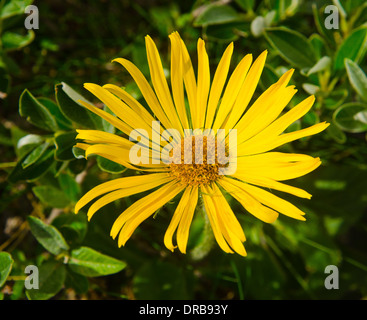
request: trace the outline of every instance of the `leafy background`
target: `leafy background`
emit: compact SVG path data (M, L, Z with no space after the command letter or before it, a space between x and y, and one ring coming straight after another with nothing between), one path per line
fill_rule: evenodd
M24 27L24 9L33 0L1 0L0 5L0 153L0 299L24 299L362 299L367 297L367 248L367 173L366 169L367 93L366 62L367 38L367 3L362 0L338 1L268 0L200 1L161 1L157 0L119 1L34 1L40 12L39 29L27 31ZM270 52L256 95L275 82L284 71L292 67L296 69L292 82L299 90L289 108L310 94L316 94L317 101L312 111L291 126L293 131L325 120L332 123L326 132L286 145L285 151L306 153L323 158L322 167L305 177L292 181L293 185L304 188L313 195L312 201L288 198L307 212L307 222L294 221L283 216L271 226L258 221L233 201L233 207L246 233L248 258L226 254L203 239L203 218L198 214L191 229L188 254L172 253L163 246L163 236L175 206L170 203L141 225L124 248L119 249L109 235L110 227L119 212L135 201L133 196L104 207L88 224L84 212L74 216L73 207L80 196L97 184L120 176L134 174L115 164L100 158L85 160L72 150L76 128L96 128L114 132L112 128L75 103L80 94L100 107L104 107L83 89L83 82L112 83L124 87L139 100L141 95L129 75L115 64L109 62L115 57L126 57L138 65L144 74L149 75L143 37L151 34L159 49L165 66L169 66L169 33L178 30L186 43L195 63L197 37L205 38L213 71L228 43L234 40L235 48L232 69L241 57L250 52L256 57L266 48ZM25 268L29 265L37 265L40 271L40 289L24 290ZM326 265L336 265L339 269L339 290L327 290L324 285ZM325 7L332 4L339 8L339 29L326 30L324 23L326 18Z

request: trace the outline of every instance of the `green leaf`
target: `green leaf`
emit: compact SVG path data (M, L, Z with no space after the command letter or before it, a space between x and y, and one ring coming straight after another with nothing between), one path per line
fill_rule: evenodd
M148 263L142 266L137 272L133 280L133 290L135 295L138 300L170 300L172 299L179 300L188 298L186 283L187 282L184 276L184 273L182 269L169 263L157 261L158 262Z
M36 99L45 106L54 117L57 123L60 130L68 130L72 129L72 124L61 112L58 106L55 102L50 99L42 97Z
M31 181L35 180L39 178L47 172L54 162L54 149L48 149L41 157L38 161L31 165L25 168L21 165L28 155L27 153L17 164L11 172L8 177L8 181L12 183L16 183L16 182L24 180Z
M331 58L327 56L323 56L312 68L311 67L307 73L307 76L309 76L315 73L328 69L331 64Z
M100 156L98 156L97 159L97 163L99 168L103 171L114 174L118 174L123 172L127 169L125 167L117 163L107 159Z
M62 191L52 186L43 185L41 186L36 186L32 188L32 190L37 197L39 198L42 203L53 208L64 208L70 205L71 202L67 195Z
M115 129L116 130L114 126L105 120L104 119L100 119L102 120L103 131L110 133L115 133ZM112 115L117 116L105 105L104 104L103 110Z
M80 214L74 214L66 213L60 215L53 220L53 225L60 231L66 240L74 245L83 241L86 235L88 227L88 223L86 215Z
M206 30L206 35L208 39L212 39L216 41L219 41L228 42L237 40L239 38L239 34L246 34L247 32L247 24L240 22L231 22L233 23L228 23L220 25L212 25L207 27Z
M332 139L341 144L345 143L347 139L346 135L332 120L331 124L326 130L327 133Z
M8 252L0 252L0 288L2 287L11 271L13 263L14 262L11 256Z
M78 183L76 182L75 178L70 175L65 173L61 173L58 177L58 181L60 185L61 189L64 193L70 200L74 202L78 201L80 192L80 187Z
M235 0L236 3L243 9L247 11L252 11L254 7L255 3L255 0Z
M47 224L37 218L32 216L27 216L27 220L29 224L31 232L36 239L46 250L55 255L62 253L69 250L69 247L65 240L59 231L53 226Z
M28 5L32 4L33 0L11 0L2 7L0 11L0 18L2 19L6 19L13 16L18 15L22 15L25 13L25 9Z
M8 93L9 93L10 88L10 84L11 80L10 76L5 68L1 67L0 68L0 97L1 99L5 99L6 98Z
M38 127L47 131L57 131L58 127L56 121L53 116L47 108L43 105L26 89L25 89L22 94L20 98L19 105L19 112L21 116L26 117L29 122Z
M79 160L85 159L85 150L81 149L82 148L76 147L75 146L72 148L72 152L75 158Z
M362 60L366 52L367 48L367 25L357 29L352 32L343 42L340 46L335 56L334 67L335 72L344 68L344 60L349 59L357 63Z
M347 103L341 106L335 111L333 115L333 119L337 126L344 131L348 132L352 132L354 133L367 131L367 104L353 102L351 103Z
M310 68L316 63L313 49L309 41L300 33L296 31L282 27L278 28L272 28L266 29L265 35L267 39L274 48L278 50L279 54L288 62L293 66L300 68Z
M65 281L66 275L66 269L64 265L56 261L47 261L39 267L39 289L30 289L26 290L26 295L29 300L46 300L51 298L57 294L63 287Z
M74 160L75 158L72 149L76 142L75 138L77 134L76 132L72 131L73 132L59 133L55 136L55 143L56 149L55 156L57 160L65 161L68 160Z
M97 129L103 129L102 120L97 116L82 106L77 100L81 100L90 104L91 103L69 86L65 82L60 84L56 85L55 90L56 100L61 111L67 118L79 125L85 127Z
M72 271L69 269L67 269L65 284L66 287L70 287L74 289L77 294L83 294L87 292L89 287L89 283L88 278L84 276L76 273Z
M89 277L94 277L107 275L116 273L120 271L126 267L126 263L111 257L107 256L88 247L81 247L76 249L72 250L70 260L69 258L68 264L71 270L79 274Z
M194 21L194 26L204 26L222 24L237 21L239 20L239 16L236 11L236 10L231 7L227 5L215 4L208 4L205 8L198 16Z
M349 80L352 86L360 97L365 101L367 102L367 77L365 73L363 71L356 63L349 59L345 59L345 64Z
M317 7L317 3L313 3L312 6L312 10L316 27L318 31L322 36L323 34L323 38L327 41L332 45L336 44L335 43L334 35L332 34L336 31L333 29L327 29L325 26L325 18L324 9L323 7L320 11Z
M319 117L317 113L311 110L312 111L310 111L302 117L302 123L306 126L311 126L316 124L320 122L320 121Z
M320 89L320 87L313 84L307 83L303 83L305 84L302 84L303 89L309 94L313 95L317 93Z
M17 143L16 149L18 157L22 157L27 153L28 153L36 147L40 145L44 140L44 138L38 135L33 134L29 134L19 139Z
M260 79L260 82L263 90L265 90L278 81L279 78L276 72L271 66L267 65L265 65Z
M323 38L318 34L312 34L309 39L310 42L314 50L316 59L318 59L318 60L327 55L327 46Z
M80 173L86 168L87 164L87 160L85 159L77 159L69 162L68 167L73 174L78 174Z
M3 45L3 49L6 51L18 50L28 45L34 40L35 36L35 34L33 30L28 30L28 33L25 35L8 31L3 34L1 38L2 43Z
M254 36L257 37L261 36L265 31L265 30L267 27L266 23L265 18L261 16L258 16L252 21L251 26L251 31Z
M22 163L23 168L27 168L29 166L33 164L39 159L40 159L42 155L46 152L47 149L50 145L51 144L47 141L33 149L31 153L27 155L27 156Z
M348 96L349 93L348 90L344 89L333 90L326 98L325 97L324 104L327 109L329 109L333 110L342 105Z

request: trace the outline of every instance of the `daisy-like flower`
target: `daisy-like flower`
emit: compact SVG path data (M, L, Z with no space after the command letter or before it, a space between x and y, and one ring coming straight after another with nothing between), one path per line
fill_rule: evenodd
M124 245L139 225L176 196L180 198L164 237L164 243L172 252L176 247L185 254L191 225L197 202L202 201L215 238L221 249L228 253L236 252L243 256L247 256L243 243L246 239L242 228L224 195L227 193L235 199L250 213L266 223L273 223L280 213L298 220L304 220L304 213L294 205L271 193L269 189L281 191L303 198L311 198L310 194L303 190L283 183L282 181L303 176L320 166L320 159L302 154L276 152L271 150L294 140L319 133L329 125L324 122L295 132L283 133L287 127L307 113L314 103L314 96L310 96L285 113L283 111L297 91L293 85L288 85L294 70L290 70L281 76L279 80L260 95L258 99L249 106L265 63L267 52L263 52L254 62L251 54L245 55L228 77L233 47L233 42L226 49L211 80L208 56L202 38L197 41L198 67L196 76L187 48L178 33L174 32L169 36L171 45L170 85L167 81L158 51L151 37L145 37L152 86L135 65L123 58L114 59L130 73L139 88L151 112L146 109L126 91L110 83L102 87L96 84L86 83L85 87L109 108L115 116L81 100L82 105L115 126L121 134L113 134L96 130L78 130L77 139L83 140L75 145L85 151L85 156L99 155L140 173L106 182L87 192L77 203L75 213L92 201L96 201L88 208L88 220L102 207L116 200L153 189L150 194L137 201L120 214L112 226L111 235L114 239L118 236L118 246ZM236 144L230 143L230 130L236 133ZM225 132L218 140L219 132ZM141 161L133 160L132 154ZM186 161L189 154L191 161ZM135 148L141 151L134 153Z

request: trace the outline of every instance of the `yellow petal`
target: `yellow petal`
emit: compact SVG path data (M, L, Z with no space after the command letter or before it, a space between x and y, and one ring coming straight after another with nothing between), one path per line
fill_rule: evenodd
M233 129L240 118L246 109L254 93L261 75L262 71L264 67L267 54L266 49L255 61L249 71L244 82L243 83L228 120L225 125L225 129Z
M310 172L316 169L321 163L320 158L313 158L307 161L302 161L291 163L280 163L270 162L266 164L262 164L260 163L247 166L245 164L241 165L239 169L237 169L237 173L247 175L254 177L264 177L279 181L287 180L296 178L305 175Z
M217 212L217 208L215 206L212 198L213 194L213 192L210 187L206 186L202 186L201 188L202 192L202 196L204 203L207 215L209 220L216 240L219 245L224 252L229 253L233 253L233 252L228 245L223 236L223 234L221 228L220 222L218 219L218 215L221 212Z
M289 153L275 152L268 152L254 155L239 157L237 159L238 167L244 164L248 166L251 165L256 165L261 164L290 162L303 161L309 161L315 158L308 155L302 154Z
M121 199L128 196L146 191L173 180L169 177L160 178L156 177L155 180L148 176L140 185L133 186L126 188L121 189L111 192L97 200L89 209L87 215L89 221L95 213L101 208L106 205L116 200Z
M188 240L190 227L193 217L198 200L198 187L194 186L190 194L186 207L179 224L177 231L177 242L179 250L183 253L186 253L186 249Z
M237 220L233 215L229 215L227 210L229 206L227 202L223 197L218 187L214 184L212 184L212 191L211 198L215 207L217 214L217 220L220 231L226 241L233 250L234 251L243 256L247 255L246 251L241 241L245 241L245 237L241 228ZM239 234L235 232L239 230Z
M171 221L166 231L164 238L164 243L167 248L172 251L176 248L175 247L172 242L172 237L175 232L190 201L191 201L190 198L192 187L187 187L184 192L171 220Z
M197 92L197 105L198 111L197 115L193 120L193 128L203 128L204 126L205 115L207 107L208 98L210 86L210 76L209 59L205 47L205 42L201 39L199 39L197 44L198 58L198 69Z
M244 242L246 239L245 235L243 231L242 227L235 216L230 206L220 190L217 185L213 183L212 185L214 194L212 198L215 204L220 210L219 211L223 213L220 215L227 226L240 241Z
M277 136L272 136L268 139L263 141L257 141L256 136L253 138L248 140L240 145L238 149L238 156L248 155L261 153L269 151L289 142L308 136L316 134L326 129L329 125L329 123L323 122L307 128L293 132L287 133Z
M252 55L248 54L242 59L233 72L229 80L227 85L216 116L215 119L214 124L212 129L215 130L219 129L225 121L231 110L233 106L235 101L237 98L252 62Z
M151 125L152 121L156 121L155 120L147 110L133 97L127 92L121 88L115 85L111 84L107 84L102 87L115 95L123 101L132 109L136 112L136 114L143 118L146 123Z
M218 105L227 77L230 65L231 58L233 51L233 42L231 42L226 49L219 63L213 78L212 86L210 92L205 123L205 129L211 129L214 119L215 113L217 109Z
M171 84L173 97L179 118L184 129L190 129L188 118L186 111L185 102L183 80L183 64L181 50L181 40L177 32L173 32L169 37L171 42Z
M111 237L116 238L117 234L120 232L118 243L119 246L124 245L134 231L140 224L141 222L145 220L161 207L168 202L184 189L185 186L179 185L174 181L165 185L156 191L153 192L149 195L137 201L122 213L115 222L111 230Z
M292 204L287 201L276 196L270 192L266 191L262 189L245 183L241 183L241 188L247 192L256 199L263 204L287 216L300 220L304 220L306 219L302 216L306 214L305 213Z
M166 179L170 176L166 173L154 173L156 174L143 175L139 176L125 177L112 180L101 184L95 187L91 190L86 193L77 203L75 207L75 213L78 213L79 210L91 201L99 196L104 194L118 189L122 189L129 188L141 185L147 182L155 181L159 181L163 179Z
M183 136L183 129L180 122L175 108L172 99L167 83L164 73L162 63L160 58L159 53L153 41L150 36L145 36L146 43L147 55L151 78L156 93L162 107L168 118L172 122L174 128L180 131Z
M281 77L276 84L273 85L262 94L245 114L235 127L238 129L238 137L239 141L245 141L260 132L278 117L297 91L294 86L284 87L289 80L290 76L294 70L290 70Z
M105 111L98 108L92 105L81 100L77 101L87 109L101 117L101 118L105 120L116 128L120 130L124 133L128 135L129 135L133 128L128 125L114 116L110 114Z
M128 71L135 81L139 88L144 98L152 111L154 115L156 115L159 120L165 128L173 128L172 124L167 117L162 108L154 92L146 79L139 69L135 65L129 61L122 58L118 58L113 60L119 63Z
M315 96L310 96L301 102L285 114L272 123L258 134L252 140L252 144L258 141L262 141L262 142L270 140L276 136L282 133L287 127L300 118L306 114L311 108L315 100Z
M197 87L195 75L190 56L186 47L185 43L180 38L181 47L181 51L183 66L183 75L185 87L189 104L190 112L191 116L191 120L197 117ZM191 122L192 126L193 124L192 120ZM194 127L191 129L195 129Z
M224 177L217 182L233 197L250 213L259 219L267 223L271 223L275 221L278 217L278 213L270 208L264 206L247 192L242 189L240 185L238 185L237 180L232 179Z
M130 149L126 149L115 145L96 144L88 147L85 153L85 157L92 155L98 155L115 162L120 164L130 169L137 170L147 170L138 167L153 168L153 171L161 171L160 168L164 171L168 170L167 166L163 163L159 164L144 164L135 166L130 163ZM152 156L149 156L150 161Z
M303 198L310 199L311 195L307 192L299 188L288 185L265 177L252 177L247 174L239 174L237 173L233 175L234 178L238 178L242 181L255 185L284 192Z
M97 130L83 130L80 129L76 130L78 134L76 137L76 139L88 140L89 143L97 143L114 144L122 146L126 148L129 148L133 146L132 142L120 136L106 132Z
M104 103L113 113L127 124L132 128L136 128L143 129L150 133L151 130L151 124L148 124L141 120L141 117L122 101L115 96L107 90L100 86L95 84L89 83L85 83L84 87L92 93Z

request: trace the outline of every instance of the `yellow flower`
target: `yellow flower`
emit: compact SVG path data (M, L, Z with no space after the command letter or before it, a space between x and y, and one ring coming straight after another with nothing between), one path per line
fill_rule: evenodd
M151 111L146 109L126 91L117 86L109 84L103 86L87 83L85 87L105 104L116 116L110 114L88 103L80 101L85 107L101 117L121 131L120 135L94 130L78 130L77 139L83 140L77 147L85 150L86 157L92 154L99 155L143 174L120 178L106 182L92 189L80 199L75 208L76 213L91 201L99 197L88 209L88 220L100 208L113 201L149 190L156 189L127 208L115 221L111 230L111 236L118 239L118 246L124 245L138 226L164 205L179 194L180 198L164 238L167 249L174 250L173 237L176 232L177 247L182 253L186 252L189 230L198 201L202 201L217 243L226 252L247 255L244 247L245 235L241 226L224 196L224 191L232 196L250 213L264 222L273 223L280 213L299 220L304 220L304 213L292 204L265 190L274 189L307 199L312 196L304 190L285 184L281 181L296 178L311 172L321 164L320 159L301 154L274 152L270 151L293 140L319 133L329 125L324 122L295 132L283 133L286 128L309 111L315 100L312 95L282 115L285 108L297 91L294 86L288 86L293 70L287 72L269 88L246 110L254 93L266 60L267 52L263 52L253 63L251 54L246 55L239 63L227 81L233 49L233 42L227 47L218 65L211 82L208 56L203 39L199 39L197 44L198 68L196 77L186 46L176 31L170 35L171 46L170 89L166 79L158 51L153 41L148 35L145 40L152 86L135 65L123 58L116 59L130 74L135 81ZM132 151L139 147L141 163L132 160ZM232 128L236 135L236 145L231 144L229 132ZM138 145L132 141L132 131L141 138ZM228 162L221 162L219 153L222 145L225 151L220 153ZM219 129L224 129L225 135L219 140ZM192 162L186 161L185 156L191 153ZM235 163L235 170L225 170ZM187 129L200 129L191 132Z

